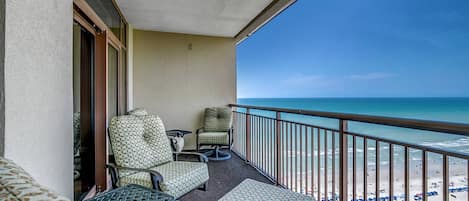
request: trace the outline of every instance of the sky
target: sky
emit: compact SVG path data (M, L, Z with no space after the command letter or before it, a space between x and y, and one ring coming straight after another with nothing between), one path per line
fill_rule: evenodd
M469 0L359 0L355 1L323 0L299 0L237 47L237 87L239 98L310 97L469 97Z

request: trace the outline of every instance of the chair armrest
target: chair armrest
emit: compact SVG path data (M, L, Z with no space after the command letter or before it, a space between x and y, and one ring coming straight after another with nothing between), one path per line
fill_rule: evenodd
M196 131L196 135L197 135L203 132L204 131L204 127L200 127L202 128L198 128Z
M201 162L206 163L208 162L208 158L204 155L200 153L194 152L174 152L173 154L175 157L177 162L178 160L178 156L182 155L189 156L196 156L198 157L198 161Z
M169 135L173 135L179 137L183 136L184 135L182 131L176 130L166 130L166 134Z
M107 163L106 168L110 169L112 184L113 188L116 188L119 179L119 175L118 170L126 170L138 172L144 172L149 173L151 178L153 189L157 190L162 191L159 184L164 181L163 180L163 176L159 173L156 171L147 169L133 168L124 167L118 166L114 164L108 164Z

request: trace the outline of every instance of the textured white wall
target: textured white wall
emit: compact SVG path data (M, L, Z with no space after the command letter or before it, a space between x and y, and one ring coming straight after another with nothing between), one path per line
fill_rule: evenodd
M167 129L177 128L195 131L202 123L203 112L205 107L225 106L236 101L236 68L235 63L236 49L234 39L230 38L210 37L180 34L134 30L133 53L133 81L134 107L145 107L152 113L160 115L164 122ZM186 149L195 149L195 134L186 136Z
M5 48L4 44L5 35L4 31L5 15L5 1L0 1L0 156L4 156L4 102L4 54Z
M133 55L134 50L133 45L133 26L130 24L128 24L127 37L127 55L128 53L127 62L127 109L132 111L134 103L133 94L133 59L134 53Z
M72 25L73 19L72 0L6 0L6 28L5 35L6 39L5 70L5 156L15 161L33 176L40 183L70 198L73 196L73 180L72 111L73 107L72 94Z

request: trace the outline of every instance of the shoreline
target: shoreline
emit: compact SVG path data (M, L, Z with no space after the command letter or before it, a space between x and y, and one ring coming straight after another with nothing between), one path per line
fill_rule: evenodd
M450 193L451 200L467 200L468 190L467 162L464 160L450 160L449 177L449 189L456 189ZM428 188L425 192L433 194L437 193L437 195L428 195L428 201L441 200L443 195L443 184L442 163L437 163L437 161L429 161L427 180ZM421 160L414 160L409 167L409 200L419 200L414 198L414 195L421 195L423 183L422 168ZM397 200L404 200L405 185L403 180L404 176L404 165L395 165L393 171L394 175L393 186L394 190L393 195L397 197ZM389 197L389 165L380 165L380 198ZM306 189L305 182L305 172L301 173L297 172L296 175L298 179L296 184L292 180L294 191L304 193L311 195L311 171L308 171L308 189ZM374 165L369 165L367 179L367 198L374 198L376 189L375 184L376 171ZM363 168L357 168L356 181L356 199L364 199L363 190ZM331 199L332 185L332 176L330 166L328 172L328 198ZM321 191L324 191L324 169L321 167ZM351 182L349 182L349 200L352 200L352 187ZM313 189L313 197L317 198L317 184ZM336 171L336 194L338 191L338 171ZM314 171L315 185L317 182L317 167ZM349 180L352 181L352 169L349 167ZM302 188L300 188L299 178L303 177ZM325 197L324 192L321 192L321 199ZM290 175L288 172L288 177L290 180ZM282 177L285 181L286 176ZM460 192L456 191L458 187Z

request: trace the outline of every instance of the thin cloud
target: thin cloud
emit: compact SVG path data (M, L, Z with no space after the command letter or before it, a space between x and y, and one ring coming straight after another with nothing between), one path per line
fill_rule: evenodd
M292 76L291 76L283 80L282 83L289 87L312 88L317 88L328 87L332 86L336 84L336 80L323 75L319 75L297 74Z
M359 74L350 75L349 78L353 80L375 80L386 79L394 77L395 75L391 73L377 72L371 72L373 73Z
M302 85L309 84L322 81L323 79L324 81L323 76L317 75L309 75L297 74L299 75L295 75L288 78L283 81L285 84L294 85Z

